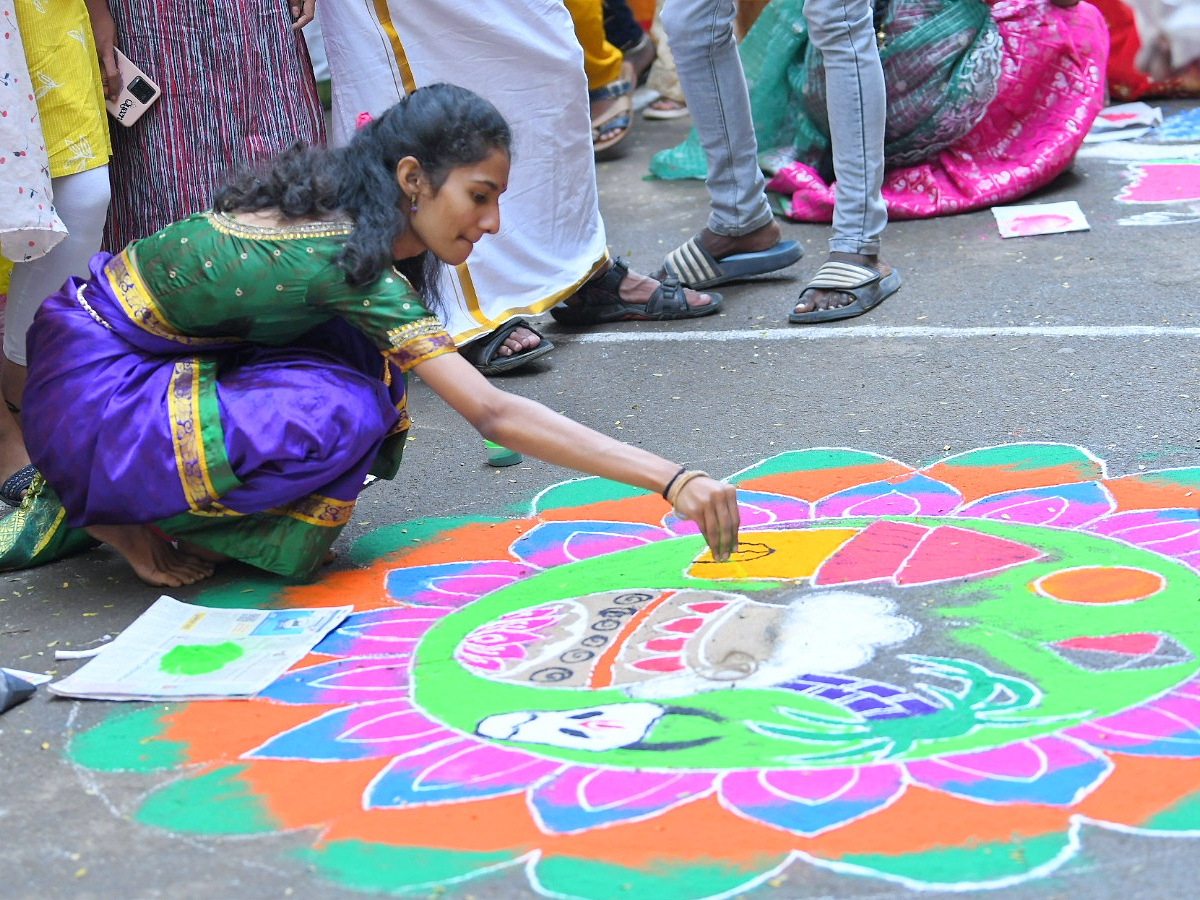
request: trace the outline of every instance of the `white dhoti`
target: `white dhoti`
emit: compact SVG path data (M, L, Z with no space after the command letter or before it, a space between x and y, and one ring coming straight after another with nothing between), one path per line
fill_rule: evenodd
M501 230L480 240L467 263L446 271L441 284L446 328L460 345L485 334L516 316L540 314L571 294L607 260L606 238L599 210L582 52L563 0L322 0L317 6L332 78L334 140L341 144L351 136L358 113L379 114L405 94L423 85L447 81L468 88L492 102L507 119L513 131L513 158L508 190L500 200Z

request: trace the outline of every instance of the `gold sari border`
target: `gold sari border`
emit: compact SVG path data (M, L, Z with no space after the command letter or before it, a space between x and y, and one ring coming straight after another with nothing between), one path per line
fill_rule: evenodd
M267 514L287 517L315 527L340 528L347 524L352 516L356 501L347 501L311 494L285 506L268 509Z
M208 475L201 430L199 395L199 358L188 358L175 363L169 384L167 395L170 425L177 469L185 498L191 511L195 512L209 509L218 496Z
M128 248L109 260L104 271L109 285L129 320L149 334L187 346L201 346L241 341L233 337L199 337L183 334L168 322L153 296L144 283L137 269L135 261Z

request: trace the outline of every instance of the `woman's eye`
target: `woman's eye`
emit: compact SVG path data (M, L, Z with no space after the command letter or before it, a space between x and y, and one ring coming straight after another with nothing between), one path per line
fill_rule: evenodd
M487 196L479 193L473 195L474 202L480 205L484 204L487 200Z

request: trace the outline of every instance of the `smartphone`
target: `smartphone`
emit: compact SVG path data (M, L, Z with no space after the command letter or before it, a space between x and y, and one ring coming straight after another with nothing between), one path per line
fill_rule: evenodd
M109 113L121 125L128 127L135 123L159 97L161 93L159 86L151 80L149 76L127 58L120 50L116 50L117 65L122 79L122 89L117 99L105 102Z

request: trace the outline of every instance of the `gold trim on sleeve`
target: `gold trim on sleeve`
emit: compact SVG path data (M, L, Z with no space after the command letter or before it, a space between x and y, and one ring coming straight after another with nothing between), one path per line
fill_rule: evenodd
M228 213L209 210L205 214L210 224L219 233L252 240L284 240L319 237L345 236L351 233L354 227L353 223L342 221L313 222L302 224L288 224L277 226L256 225L240 221Z
M456 351L456 345L439 320L431 315L388 331L387 336L393 347L388 356L401 372L406 372L421 362L446 353Z

